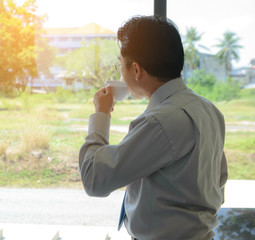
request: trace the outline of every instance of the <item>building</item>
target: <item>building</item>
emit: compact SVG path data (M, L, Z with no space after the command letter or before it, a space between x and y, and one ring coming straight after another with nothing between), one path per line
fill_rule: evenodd
M232 77L241 84L242 87L247 88L255 88L255 59L252 59L249 65L244 67L238 68L233 70L231 76Z
M53 46L57 51L57 55L63 55L69 52L82 47L82 43L84 40L105 39L116 39L117 36L116 33L95 23L91 23L82 27L76 28L46 28L44 37L49 40L49 45ZM76 91L80 89L88 89L89 87L85 78L78 78L76 73L68 73L63 69L57 66L53 66L50 70L52 75L50 78L45 76L41 74L39 78L35 79L34 78L33 89L38 91L42 89L46 91L55 91L57 87L62 87L65 89L69 89L73 91Z
M49 44L53 46L57 49L58 49L60 53L65 53L72 50L79 49L82 45L82 41L85 40L92 40L97 38L104 39L116 39L116 33L99 25L95 23L91 23L79 28L49 28L45 29L47 33L43 36L49 39Z
M92 87L88 83L92 80L86 78L84 73L82 77L78 76L77 75L75 72L71 72L69 73L65 71L62 71L57 75L58 79L61 79L61 87L62 87L67 90L71 90L72 92L76 92L80 90L80 89L84 90L88 90Z
M198 64L198 68L196 69L204 69L205 71L210 73L214 75L216 78L217 79L223 82L225 82L227 77L227 73L226 68L224 64L219 64L219 62L216 58L215 55L206 53L200 53L200 58ZM186 61L184 65L183 76L185 80L191 77L193 70L188 69L188 68Z
M223 82L225 82L227 77L227 72L225 64L219 64L219 62L213 54L201 53L200 57L199 66L200 68L205 70L205 71L210 73L214 75L216 78L217 79Z

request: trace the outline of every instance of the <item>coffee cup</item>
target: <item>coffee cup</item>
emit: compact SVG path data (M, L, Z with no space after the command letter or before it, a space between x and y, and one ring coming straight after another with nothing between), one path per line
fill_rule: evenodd
M122 101L128 98L130 94L130 92L125 82L121 81L106 81L105 84L107 86L112 86L113 88L113 95L114 101Z

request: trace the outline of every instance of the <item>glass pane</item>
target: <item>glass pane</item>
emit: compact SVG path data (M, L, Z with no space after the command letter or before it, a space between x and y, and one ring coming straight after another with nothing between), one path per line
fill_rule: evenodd
M88 120L90 115L94 113L93 98L96 91L102 87L110 80L122 81L118 65L119 47L116 40L118 28L133 15L153 15L154 0L41 0L31 1L19 0L13 1L1 0L0 5L0 232L7 240L10 234L28 232L26 228L15 231L7 224L49 224L97 226L103 233L103 240L107 234L114 239L124 188L117 190L106 199L94 199L85 195L81 181L78 165L79 150L88 131ZM227 201L218 214L219 222L216 239L252 239L254 235L254 205L249 203L255 202L254 188L255 172L255 44L255 18L254 14L255 2L251 0L212 1L196 0L167 0L167 16L175 22L181 34L185 52L185 63L182 75L189 88L213 102L224 115L226 123L225 151L228 160L229 180L227 187L241 185L230 190L249 200L248 206L244 200L237 206L230 204L238 202L228 190L226 197ZM112 115L110 137L110 144L117 145L127 134L130 122L145 110L148 103L147 99L136 100L131 95L126 101L116 103ZM116 239L129 239L129 234L120 232ZM67 205L74 206L75 218ZM95 215L88 208L94 205ZM59 232L64 239L64 228ZM46 232L41 227L37 232ZM79 230L71 229L72 233Z

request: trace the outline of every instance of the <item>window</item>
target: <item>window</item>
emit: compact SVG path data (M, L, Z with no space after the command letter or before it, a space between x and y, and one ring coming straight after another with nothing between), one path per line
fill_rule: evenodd
M67 79L66 82L67 85L72 85L73 81L72 79Z
M8 239L8 234L19 232L14 229L9 231L8 224L29 223L55 225L94 225L115 228L124 191L117 191L104 199L94 199L87 197L82 189L78 164L78 154L87 132L89 117L94 111L93 98L95 90L103 86L106 80L120 80L120 73L114 71L113 66L119 54L119 48L116 43L116 34L119 26L133 15L152 15L154 0L131 1L127 0L65 0L56 0L52 1L36 0L37 5L36 16L44 14L48 15L48 20L42 21L43 28L47 30L49 40L54 46L47 46L39 34L40 24L33 28L29 22L27 29L18 30L30 19L24 18L23 24L8 26L19 22L20 16L12 21L2 20L3 12L0 17L1 27L0 78L0 194L3 206L0 210L0 239L2 228L4 238ZM239 200L240 205L226 205L220 213L221 222L230 223L234 219L238 222L244 216L253 229L249 229L251 238L255 235L253 223L247 216L254 217L255 199L254 195L255 165L254 159L255 153L254 137L255 129L255 62L255 33L254 1L250 0L213 1L195 0L167 1L167 16L175 22L181 34L186 52L186 59L183 75L189 87L215 103L225 116L226 126L226 140L225 147L228 160L230 184L237 193L231 200L238 196L247 196ZM132 99L123 104L116 103L115 110L112 114L112 127L110 137L110 144L117 145L126 135L129 123L145 110L148 103L146 99L138 100ZM233 54L240 57L239 61L226 62L227 59L217 57L224 46L218 48L228 37L234 40ZM244 231L239 232L239 240L245 240ZM237 225L230 225L230 231L235 232ZM15 0L20 7L25 0ZM228 211L235 218L226 219ZM77 82L85 84L73 84L73 79L78 78ZM80 206L71 211L69 206ZM2 0L6 6L8 0ZM30 30L36 28L36 34ZM36 86L35 82L40 82L40 86ZM17 16L16 9L12 15ZM38 57L34 62L33 55ZM73 91L65 90L66 86ZM220 65L219 60L225 62ZM126 240L124 235L120 239ZM34 42L38 48L33 47ZM59 208L63 205L68 207Z
M68 41L70 39L67 37L60 37L56 39L59 41L62 42Z

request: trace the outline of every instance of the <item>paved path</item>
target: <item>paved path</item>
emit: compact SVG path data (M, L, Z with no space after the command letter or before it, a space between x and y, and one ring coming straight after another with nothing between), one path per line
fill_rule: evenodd
M103 198L96 198L87 196L84 190L78 189L16 189L0 188L0 223L12 223L47 224L96 226L109 226L113 227L117 226L120 208L124 192L120 190L114 192L107 197Z
M248 131L255 132L255 122L242 121L240 122L226 122L226 131L229 132L246 131Z
M248 131L255 132L255 122L241 121L243 122L226 122L226 131L229 132ZM122 133L127 133L128 131L129 126L127 125L111 125L110 130ZM88 130L88 126L81 127L79 126L73 126L72 130L75 131L86 131Z

